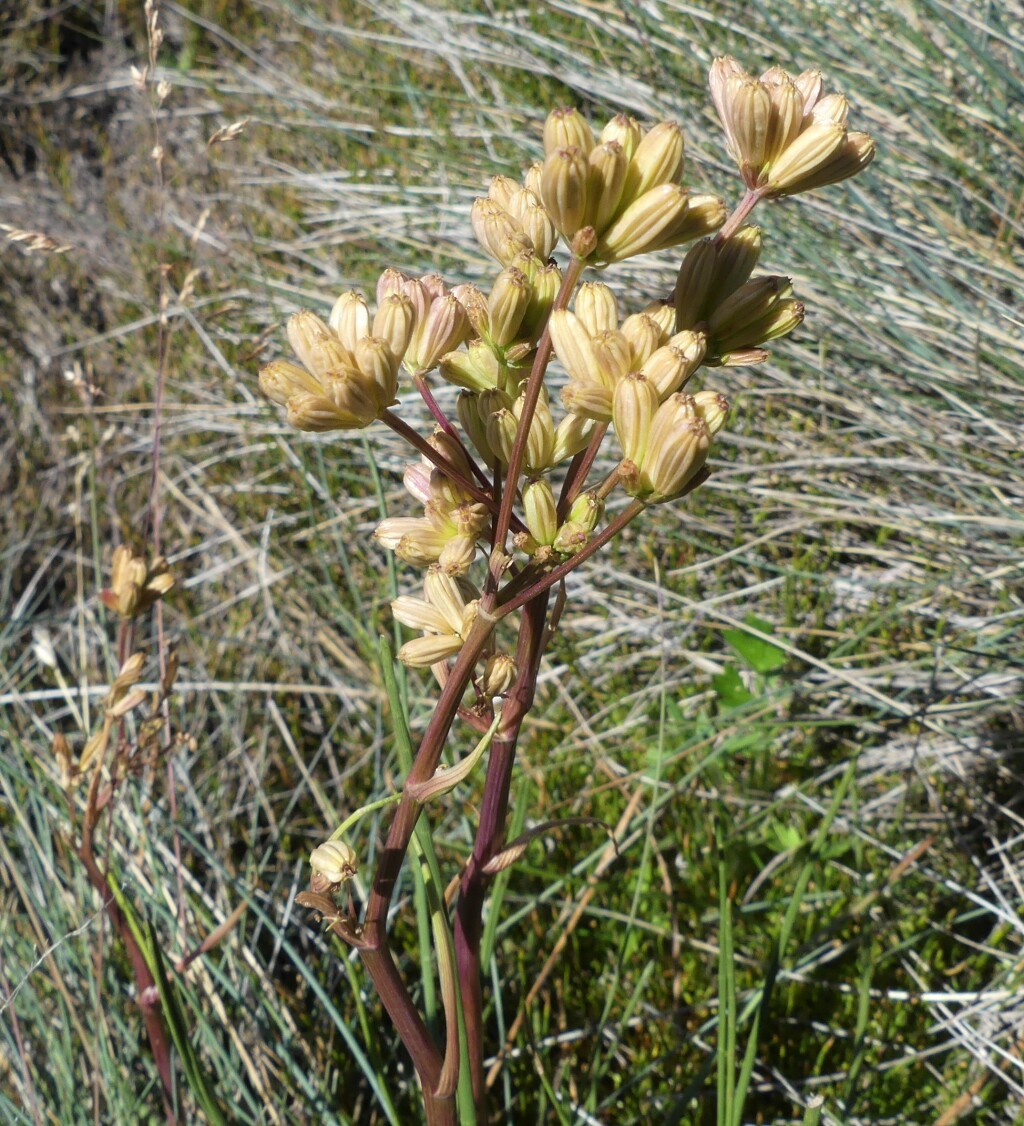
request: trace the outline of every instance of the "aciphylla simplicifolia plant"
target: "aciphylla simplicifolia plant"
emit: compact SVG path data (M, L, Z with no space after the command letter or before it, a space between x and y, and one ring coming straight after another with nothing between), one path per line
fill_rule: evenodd
M722 199L685 188L684 133L670 120L647 129L621 113L597 133L576 109L553 110L543 126L544 157L519 182L498 174L470 212L474 234L500 267L489 290L386 269L377 283L375 308L354 291L339 296L326 319L301 311L288 322L288 339L300 362L272 361L259 374L262 389L302 431L348 430L384 422L420 455L405 471L404 485L423 513L384 519L375 540L420 574L420 588L393 601L393 617L415 634L397 653L404 665L431 670L440 688L414 754L405 730L407 769L397 792L362 807L311 853L311 889L301 897L343 941L355 947L416 1067L429 1124L486 1120L481 942L484 899L492 877L522 855L528 838L505 840L510 784L521 727L533 703L540 662L565 603L565 578L653 505L679 503L706 480L714 437L726 423L730 404L711 387L690 391L698 370L762 362L765 343L794 331L805 315L786 276L755 276L763 236L747 219L757 204L832 184L862 171L875 155L871 137L847 130L847 99L825 91L817 69L792 76L777 66L755 79L730 58L718 58L709 72L711 94L746 191L730 215ZM399 872L409 851L429 909L444 1018L444 1035L436 1040L416 1006L389 944L388 920ZM487 758L475 843L450 914L423 809L462 783ZM583 275L638 256L689 243L673 292L626 316L611 287ZM391 818L365 903L358 903L349 883L360 866L350 835L359 818L388 806ZM421 433L396 413L399 391L419 394L433 419L431 433ZM459 387L456 419L444 412L430 387L436 378ZM615 465L601 480L591 480L598 455L612 447ZM547 376L555 357L568 377L557 394ZM468 728L480 737L471 751L457 753ZM456 765L440 764L450 740ZM552 258L560 239L569 254Z

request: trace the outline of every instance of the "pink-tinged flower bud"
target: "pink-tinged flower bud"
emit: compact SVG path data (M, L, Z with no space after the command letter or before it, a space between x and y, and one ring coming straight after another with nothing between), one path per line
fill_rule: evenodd
M586 282L578 288L574 301L574 314L589 335L593 338L602 332L615 331L618 327L618 313L614 293L607 285L595 282Z
M406 367L415 374L431 371L444 356L463 342L469 330L469 320L464 308L454 295L448 294L433 299L424 318L417 324L404 355Z
M370 333L370 318L367 303L361 295L353 291L349 291L340 295L330 312L329 323L334 333L348 351L354 352L357 341Z
M543 204L559 232L569 240L587 223L589 164L582 150L576 146L556 149L545 158L541 179L541 196Z
M481 689L485 697L490 698L504 695L514 682L517 674L517 667L515 661L508 655L501 653L495 653L487 660L481 682Z
M627 183L627 175L630 165L620 145L613 142L600 144L592 150L588 158L590 170L587 189L587 221L598 233L606 227L620 207Z
M611 421L612 414L612 390L600 383L587 380L571 380L562 389L560 395L563 405L571 413L587 419L603 422Z
M388 267L381 274L378 280L375 293L375 299L378 306L383 303L388 296L393 293L402 293L406 284L410 279L402 272L392 267ZM368 326L362 328L358 335L366 335L368 331Z
M656 412L650 428L643 462L640 466L640 495L655 504L678 495L694 475L702 468L710 446L710 434L704 421L697 413L692 397L684 393L677 393L669 398Z
M590 490L577 497L570 508L568 520L588 533L592 532L603 515L606 503L600 498L595 490Z
M646 193L630 204L602 235L596 249L597 258L602 262L611 263L621 261L630 257L674 244L674 237L687 213L687 192L677 184L664 184Z
M524 520L529 531L538 544L551 545L558 530L555 498L549 482L543 478L536 478L528 481L522 488L522 497Z
M320 382L304 368L287 361L275 360L263 367L259 374L259 385L263 394L279 405L285 405L291 396L300 393L319 397L323 392Z
M457 634L440 634L426 636L408 641L399 650L397 656L402 663L414 668L428 668L457 655L463 646L463 638Z
M643 137L643 131L635 119L620 113L610 120L600 134L600 142L604 144L613 143L620 145L627 160L631 160Z
M469 284L453 286L452 293L464 308L475 333L481 337L486 333L489 323L487 300L477 287Z
M548 155L557 150L576 146L584 155L589 154L595 143L592 128L576 108L567 107L551 110L545 122L543 134L545 155Z
M669 121L656 124L644 137L637 148L629 164L622 196L624 203L632 202L649 190L668 183L679 183L684 165L684 140L682 131L676 122Z
M422 463L415 463L408 465L403 475L403 484L412 497L422 504L426 504L433 499L431 488L431 476L432 470L430 466Z
M815 68L811 68L804 71L794 79L794 83L802 95L804 118L806 122L810 120L814 109L823 94L823 76L821 71Z
M659 406L659 395L653 384L642 373L629 373L619 383L613 393L612 416L614 426L624 457L638 462L642 460L652 419Z
M719 393L708 390L698 392L693 396L696 412L704 420L710 434L713 438L724 426L730 410L729 401Z

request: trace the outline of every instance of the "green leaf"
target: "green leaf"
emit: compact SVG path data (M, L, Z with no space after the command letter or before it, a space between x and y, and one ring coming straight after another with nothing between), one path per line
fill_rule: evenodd
M722 673L712 678L712 685L721 702L728 708L737 707L751 700L753 696L744 685L739 673L735 667L730 666Z
M777 645L739 629L726 630L723 635L727 643L750 668L759 673L765 674L778 670L786 663L787 653ZM744 619L745 623L753 629L763 634L774 634L774 627L769 623L749 613Z

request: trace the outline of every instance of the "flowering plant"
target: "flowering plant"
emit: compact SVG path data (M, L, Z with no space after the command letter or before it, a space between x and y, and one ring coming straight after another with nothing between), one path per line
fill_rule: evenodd
M753 276L761 250L761 231L746 221L758 202L793 195L853 176L873 159L872 138L846 130L847 99L824 92L820 73L811 69L793 78L777 66L755 79L728 57L711 66L710 92L747 191L730 214L721 198L686 190L683 131L671 121L647 129L621 113L596 132L576 109L555 109L544 125L544 160L527 170L522 184L499 174L471 210L475 237L500 267L489 290L385 270L377 283L374 310L359 293L343 293L325 321L305 310L290 318L287 336L300 364L277 359L262 369L259 384L299 430L358 430L380 420L402 436L419 457L405 472L405 485L423 515L386 518L376 531L377 542L423 574L421 592L394 599L393 617L416 634L397 653L406 666L429 668L439 684L437 703L397 792L356 811L313 851L311 889L300 898L359 953L416 1067L429 1123L482 1120L486 1115L480 925L488 882L521 855L529 838L506 841L506 814L517 741L533 702L540 661L565 601L564 579L652 505L678 501L706 481L713 439L727 421L730 404L714 389L689 390L698 370L763 362L766 343L795 329L805 315L786 276ZM445 1021L444 1043L435 1042L395 963L387 927L396 880L411 849L429 908ZM450 916L422 807L462 783L487 754L486 778L473 852L460 877L454 916ZM586 271L689 242L673 293L625 316L607 283L582 280ZM367 901L361 906L347 890L359 860L346 836L362 815L387 805L395 807ZM434 422L431 434L421 434L393 410L403 384L421 396ZM457 721L478 733L477 745L452 768L441 767L441 755ZM456 419L445 414L430 388L435 377L459 388ZM594 465L613 434L618 450L612 471L592 481ZM556 357L567 376L557 396L548 368ZM560 240L569 253L561 266L551 256ZM396 707L400 745L409 740Z

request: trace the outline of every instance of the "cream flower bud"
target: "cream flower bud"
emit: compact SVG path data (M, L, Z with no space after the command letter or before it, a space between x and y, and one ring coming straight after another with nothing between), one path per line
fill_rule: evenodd
M525 248L527 241L521 227L503 206L488 198L478 198L473 203L470 214L472 229L477 240L483 249L504 265L508 264L507 255L515 240L519 240L520 248Z
M678 183L683 171L684 155L684 140L682 131L676 122L669 121L656 124L643 138L630 161L623 193L624 201L630 202L651 189L667 183Z
M602 332L615 331L618 326L618 313L614 293L607 285L595 282L588 282L579 286L574 301L574 313L591 338Z
M596 379L597 359L591 340L590 334L581 319L574 313L567 310L554 310L551 315L548 326L555 353L573 380L586 381Z
M263 394L279 405L285 405L291 396L300 393L317 396L322 395L321 383L304 368L287 361L275 360L263 367L259 374L259 385Z
M530 343L534 343L542 333L552 306L561 286L562 276L558 266L552 262L539 266L533 266L529 286L529 299L518 333ZM506 354L506 359L511 360L510 354Z
M659 404L658 390L642 373L629 373L620 381L613 394L612 411L612 420L624 457L639 463L642 459L651 423Z
M704 421L697 413L693 398L685 393L677 393L669 398L658 410L650 427L645 455L640 470L640 494L655 503L672 498L680 493L692 477L703 465L710 447L710 434Z
M843 95L835 93L822 97L814 106L811 111L811 121L817 125L838 125L845 128L848 119L849 105L848 101Z
M695 193L690 195L686 211L679 224L666 235L659 244L658 248L682 243L709 234L722 226L727 216L725 202L719 197L705 193Z
M510 201L519 187L516 181L508 176L497 173L490 181L487 194L487 199L497 204L504 210L510 210Z
M525 470L530 473L540 474L552 465L555 442L555 428L550 409L543 398L537 402L528 434L523 463ZM514 403L512 408L518 427L525 403L525 397L520 396Z
M593 338L592 342L597 363L597 369L592 378L596 377L607 387L612 390L630 368L631 353L629 343L620 331L602 332Z
M399 660L410 667L419 668L427 668L457 655L463 646L463 638L457 634L433 634L410 640L401 646L397 654Z
M383 547L389 550L395 550L405 535L421 532L424 528L430 529L429 523L421 518L409 517L389 517L382 521L375 530L373 537Z
M378 307L372 322L372 336L385 342L394 357L400 359L405 353L412 336L415 322L413 303L405 293L389 294ZM359 350L357 342L355 351Z
M391 602L392 613L396 621L410 628L423 632L442 634L452 632L444 614L428 601L410 596L400 596Z
M579 147L573 147L554 149L545 159L540 184L542 202L559 232L569 240L587 223L588 203L587 194L590 168L587 158Z
M590 170L587 191L587 222L598 232L606 227L620 207L627 184L627 175L630 167L629 162L621 146L613 142L600 144L591 151L588 160Z
M677 184L664 184L645 193L627 207L603 234L598 243L596 253L599 260L610 263L620 261L638 254L672 245L675 234L687 213L687 192Z
M601 133L599 139L601 143L618 143L622 148L627 160L631 160L643 137L643 131L635 119L620 113L610 120Z
M330 840L317 846L310 854L310 862L314 881L319 883L322 890L339 885L354 877L358 869L358 858L351 846L340 840Z
M781 68L777 67L765 73L760 80L761 84L768 92L771 108L768 130L765 142L764 161L769 163L778 157L798 136L803 122L803 98L792 79Z
M719 393L708 390L698 392L693 397L696 412L705 422L712 437L722 429L727 419L730 409L729 401Z
M452 293L464 308L475 333L479 336L483 336L488 329L489 319L487 300L477 287L469 284L454 286Z
M459 632L464 619L467 602L458 580L438 567L430 567L424 579L424 592L429 603L437 609L445 623L445 630L449 632Z
M612 390L602 384L588 380L571 380L561 390L560 397L565 408L573 414L586 419L603 422L611 421L612 414Z
M801 179L798 187L790 189L787 194L792 194L797 191L804 192L839 182L858 174L872 162L876 149L875 141L870 135L860 132L849 132L843 145L836 154L816 171ZM771 198L772 192L767 195Z
M332 308L329 319L330 328L348 351L354 351L357 341L370 333L370 318L367 303L361 295L353 291L349 291L340 295Z
M360 373L367 377L365 388L368 394L375 395L380 408L384 408L394 403L397 390L398 359L386 340L378 337L368 336L360 340L357 344L355 353ZM372 387L368 381L372 379Z
M706 351L706 337L701 333L686 332L675 335L669 344L657 350L648 360L642 369L644 374L655 388L661 402L669 395L683 387L702 362Z
M803 108L805 121L810 119L815 107L822 96L823 90L823 76L821 71L815 68L809 68L796 77L794 81L803 98Z
M591 127L579 111L574 108L567 107L551 110L545 122L543 135L545 155L559 149L575 146L586 156L594 146L594 136Z
M844 126L828 124L820 125L812 124L789 146L768 171L767 182L770 195L776 196L804 191L802 181L808 181L825 166L842 148L847 137Z
M320 372L314 362L314 349L325 341L337 340L330 328L316 315L306 310L301 310L289 318L286 329L288 340L293 350L304 366L318 376Z
M558 530L558 522L556 512L556 502L551 486L545 478L535 478L527 482L522 488L522 497L524 517L527 528L538 544L547 545L552 543Z
M463 575L475 561L477 551L475 535L458 535L448 540L436 557L438 564L447 575Z
M481 681L481 689L485 697L491 698L505 694L514 682L517 674L517 667L515 661L508 655L501 653L495 653L488 658Z
M654 352L664 341L665 335L655 320L644 312L626 318L621 327L621 332L629 347L629 369L639 370Z
M531 297L530 287L523 272L511 266L499 274L488 298L488 314L489 318L488 335L492 343L500 347L510 344L515 340Z

